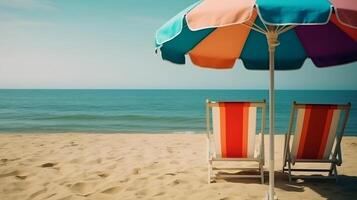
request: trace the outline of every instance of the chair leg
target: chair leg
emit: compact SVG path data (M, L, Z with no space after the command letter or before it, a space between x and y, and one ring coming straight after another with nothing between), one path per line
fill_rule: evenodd
M286 149L287 135L286 133L284 136L284 145L283 160L283 173L284 171L285 166L286 168L286 154L287 156L286 152L287 148Z
M211 178L212 176L212 160L209 160L208 163L208 184L210 184L212 180Z
M284 162L282 168L283 173L284 173L286 168L286 164L287 162L285 158L284 157L284 161L282 162Z
M289 160L288 162L288 173L289 183L293 182L292 181L291 167L291 164Z
M335 163L331 163L331 164L328 176L334 176L334 177L336 181L337 184L338 180L338 175L337 168Z
M333 164L334 168L333 166L334 170L334 176L337 184L338 180L338 174L336 164Z
M287 157L286 159L287 155L286 154L284 159L283 157L283 164L282 169L283 173L285 173L288 161Z
M332 163L331 163L328 176L332 176L334 172L334 165L336 164Z
M261 175L261 184L264 184L264 171L263 166L260 162L259 166Z

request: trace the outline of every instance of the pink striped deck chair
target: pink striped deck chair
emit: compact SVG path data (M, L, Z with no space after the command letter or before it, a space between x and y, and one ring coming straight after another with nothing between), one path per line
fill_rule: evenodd
M299 104L294 101L292 109L288 133L285 135L285 139L283 163L283 172L288 172L289 182L291 182L292 178L328 178L337 179L337 166L342 165L342 158L340 145L344 131L348 118L351 105L350 103L342 105L322 104ZM305 169L291 168L296 162L311 163L330 163L329 169ZM292 171L307 172L328 172L328 176L292 176ZM291 142L290 143L291 137L293 137Z
M230 178L234 177L249 178L261 178L261 182L264 183L264 173L263 169L264 161L264 133L263 133L265 126L265 100L260 102L215 102L207 100L206 106L208 157L208 180L209 184L213 179L211 178ZM221 168L213 167L214 161L254 161L258 163L258 168ZM255 175L219 174L215 174L213 170L236 170L253 169L258 170L259 174ZM260 141L257 137L257 132L260 132ZM259 130L259 119L261 123ZM258 139L259 143L255 141ZM260 118L257 116L261 115Z

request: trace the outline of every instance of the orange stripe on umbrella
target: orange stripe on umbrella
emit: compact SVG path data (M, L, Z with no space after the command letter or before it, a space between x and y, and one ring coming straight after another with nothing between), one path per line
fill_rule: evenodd
M237 58L239 58L249 34L251 29L249 26L241 24L231 26L223 27L218 28L209 35L190 51L189 55L193 63L197 65L202 67L217 68L232 68ZM251 24L255 21L257 15L254 11L248 23Z

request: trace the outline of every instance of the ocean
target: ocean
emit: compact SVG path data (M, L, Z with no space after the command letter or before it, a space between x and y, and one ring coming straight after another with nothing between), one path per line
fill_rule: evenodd
M130 133L134 132L147 133L200 133L205 131L205 100L244 100L251 101L268 99L268 90L262 90L34 90L0 90L0 133L47 133L70 132L111 133L117 132ZM276 94L276 132L281 133L286 132L289 120L292 102L327 103L353 103L347 127L345 131L346 135L357 135L357 91L332 91L310 90L306 91L298 90L278 90Z

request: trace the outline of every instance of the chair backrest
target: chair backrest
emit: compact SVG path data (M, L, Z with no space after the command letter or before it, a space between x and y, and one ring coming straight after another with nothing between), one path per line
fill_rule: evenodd
M294 102L290 125L289 128L289 135L294 132L294 136L291 149L291 155L293 160L305 159L320 160L328 160L336 148L336 145L340 143L348 117L351 104L340 105L328 104L298 104ZM293 127L295 121L295 130Z
M254 158L257 123L257 119L258 109L261 109L261 132L263 132L265 124L265 101L260 102L208 102L208 108L211 108L212 112L213 138L216 157L221 158ZM209 126L210 120L208 119L208 129L210 129ZM210 117L208 112L208 118Z

